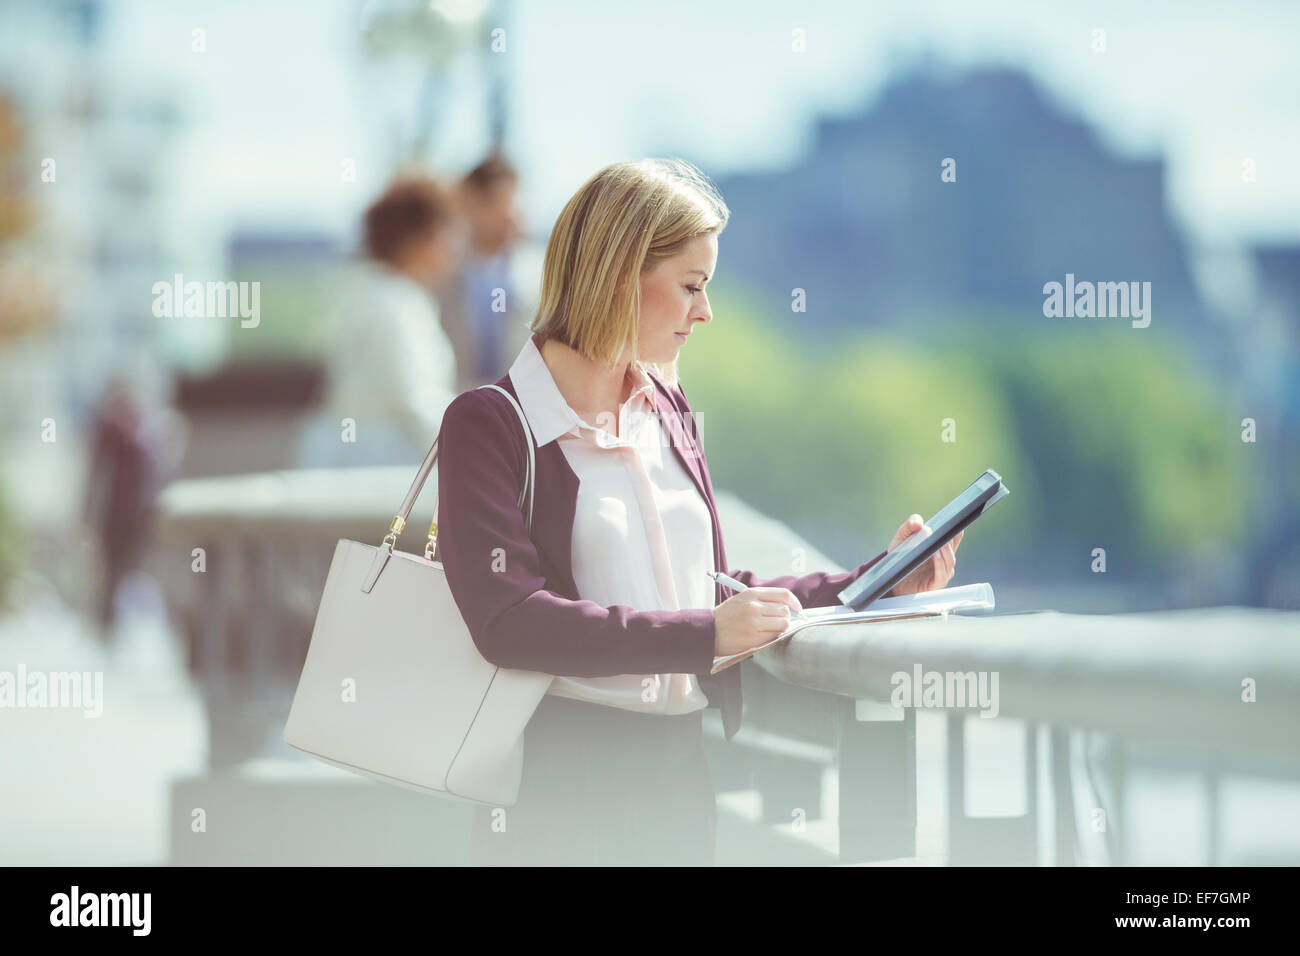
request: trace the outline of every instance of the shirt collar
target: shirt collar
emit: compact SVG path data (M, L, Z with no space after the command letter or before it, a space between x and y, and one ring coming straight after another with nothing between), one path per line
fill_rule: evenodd
M588 427L565 400L541 354L534 337L530 334L508 372L539 448L566 434L579 434ZM627 401L634 404L641 395L653 408L655 383L639 362L633 362L630 367L634 388Z

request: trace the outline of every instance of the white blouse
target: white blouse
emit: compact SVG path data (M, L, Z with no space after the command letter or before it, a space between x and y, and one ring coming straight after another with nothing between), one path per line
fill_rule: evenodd
M556 438L579 482L571 552L574 579L581 597L608 607L619 603L637 610L671 610L714 607L715 585L705 572L713 569L713 528L707 505L674 451L656 413L654 381L638 362L629 368L634 390L618 410L617 435L603 427L614 422L587 423L568 405L530 335L508 372L540 448ZM702 709L709 703L693 674L655 674L596 677L555 677L549 694L648 713L675 715Z
M417 282L379 262L365 260L343 273L336 301L332 345L327 364L326 392L320 407L306 425L299 453L299 467L347 467L374 464L417 463L423 459L439 432L444 410L456 396L457 373L454 349L441 324L436 301ZM340 423L347 417L355 421L355 441L343 442Z

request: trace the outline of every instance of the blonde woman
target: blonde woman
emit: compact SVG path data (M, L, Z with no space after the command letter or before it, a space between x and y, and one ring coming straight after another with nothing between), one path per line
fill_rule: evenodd
M706 461L685 391L676 376L676 357L712 318L707 293L729 211L711 183L694 167L676 159L613 164L592 176L565 205L548 240L540 305L528 340L499 384L519 400L535 437L536 486L531 535L518 503L527 468L523 432L507 400L489 388L461 393L444 412L439 456L439 551L453 595L481 654L495 664L557 675L524 734L525 764L519 802L507 810L478 807L471 842L473 863L711 865L714 858L715 797L701 743L702 711L717 706L729 740L741 725L741 667L709 675L714 656L742 651L784 630L792 611L836 602L835 594L886 552L845 573L816 573L765 580L728 565ZM955 549L950 545L895 593L943 586L952 575ZM705 573L720 570L749 587L729 596ZM921 526L914 514L895 537L895 543Z

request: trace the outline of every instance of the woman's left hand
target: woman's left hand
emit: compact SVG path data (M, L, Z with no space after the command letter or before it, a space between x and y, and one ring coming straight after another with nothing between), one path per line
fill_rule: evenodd
M928 560L895 586L886 596L898 596L943 588L955 574L955 553L964 535L964 528L942 547ZM911 535L924 529L928 533L928 528L919 514L912 514L900 527L887 549L891 551Z

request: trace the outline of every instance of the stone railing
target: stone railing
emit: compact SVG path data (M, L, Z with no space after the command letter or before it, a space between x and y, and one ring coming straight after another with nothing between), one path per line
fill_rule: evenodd
M945 839L937 863L1041 862L1045 832L1051 833L1050 862L1073 863L1080 822L1096 808L1074 805L1068 747L1071 733L1084 729L1108 735L1112 759L1103 766L1117 800L1106 808L1111 862L1126 862L1130 835L1123 799L1125 771L1143 745L1189 752L1211 795L1208 862L1214 862L1219 810L1215 787L1233 759L1253 759L1293 777L1300 762L1300 645L1297 613L1230 609L1118 615L1008 614L806 629L796 639L744 663L746 715L741 733L724 743L716 710L705 715L710 764L718 792L759 794L759 824L742 841L755 849L742 861L823 862L928 858L917 843L918 771L947 770ZM179 481L163 491L158 529L166 592L210 721L209 771L226 786L239 767L310 763L280 739L331 557L339 537L379 544L417 466L283 472ZM944 749L917 746L917 708L892 706L893 674L945 675L997 675L998 717L1030 726L1020 763L1029 793L1021 816L974 819L965 810L967 708L947 707ZM723 492L717 500L732 563L765 577L838 566L787 528ZM397 547L420 554L435 494L435 470ZM830 840L782 840L794 811ZM1043 752L1053 809L1041 812L1035 796ZM1256 702L1243 701L1243 681L1256 683ZM839 808L831 819L821 820L823 797ZM826 780L838 780L834 794L823 793ZM415 797L413 821L426 815ZM460 818L449 809L447 828Z
M781 681L845 700L838 756L841 858L876 859L915 854L916 797L915 719L926 700L902 698L904 689L928 682L937 689L933 703L948 714L946 819L948 863L1038 863L1037 734L1026 735L1027 814L980 820L966 815L964 727L968 716L983 710L1047 731L1053 804L1053 863L1073 863L1079 811L1072 798L1067 732L1079 729L1103 733L1112 744L1108 788L1115 798L1106 816L1111 862L1127 863L1133 835L1125 808L1125 778L1132 754L1176 754L1202 778L1209 797L1204 831L1206 863L1216 863L1223 822L1218 786L1232 764L1294 780L1300 773L1300 613L1233 607L1151 613L1084 615L1041 612L814 628L756 658L765 671ZM992 707L978 699L979 687L992 691Z

